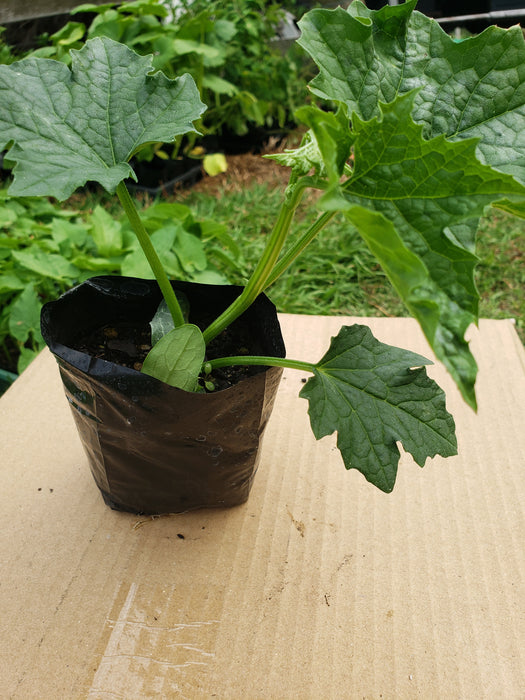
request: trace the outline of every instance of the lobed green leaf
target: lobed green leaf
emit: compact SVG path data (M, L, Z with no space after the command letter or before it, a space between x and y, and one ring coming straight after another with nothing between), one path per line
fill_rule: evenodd
M395 6L386 6L377 11L369 10L361 1L355 0L346 11L339 7L335 11L313 10L300 21L302 35L299 42L312 56L321 71L311 84L312 91L323 98L345 103L351 112L366 120L379 116L379 102L392 102L396 97L417 89L413 113L414 120L424 125L425 137L444 135L454 140L478 137L477 152L482 161L514 176L525 183L525 43L520 26L504 29L493 26L476 36L457 42L443 30L436 21L414 10L417 0L411 0Z
M372 483L385 492L390 492L394 487L400 454L396 442L400 441L420 466L424 466L426 459L439 454L445 457L457 454L454 420L446 410L444 393L436 383L428 377L423 365L431 364L428 360L412 352L380 343L365 325L343 326L338 335L332 339L329 350L316 366L314 375L301 390L300 396L309 400L309 415L314 436L318 439L337 431L337 443L347 469L356 468Z
M63 201L87 181L97 181L111 193L126 177L136 177L127 161L143 146L152 142L172 142L177 136L194 130L193 123L205 109L193 80L188 74L171 81L159 72L152 74L152 56L142 57L125 46L106 37L90 39L80 51L72 51L72 65L70 69L62 63L41 58L28 58L10 65L0 65L0 148L10 147L9 159L16 162L10 194L53 196Z
M476 141L451 142L442 136L427 140L423 139L421 126L413 122L411 115L415 93L410 93L387 105L381 105L381 116L365 122L354 114L355 162L353 176L339 188L339 203L378 259L404 302L419 322L437 356L445 363L469 403L475 407L474 385L477 367L464 339L466 328L477 320L479 298L474 281L474 270L478 259L473 252L474 241L469 223L476 222L488 205L506 195L525 196L525 188L510 176L494 170L478 161L475 154Z
M525 203L525 43L520 31L492 28L476 38L457 43L447 36L436 22L414 11L414 0L372 12L357 0L347 10L314 10L303 17L301 42L321 70L310 86L315 94L346 106L351 116L354 155L352 176L343 184L332 186L320 201L326 209L343 209L376 256L411 313L418 319L437 357L445 363L469 405L476 407L474 388L477 367L464 338L467 327L477 321L479 296L474 282L476 229L480 217L488 206L495 205L523 216Z

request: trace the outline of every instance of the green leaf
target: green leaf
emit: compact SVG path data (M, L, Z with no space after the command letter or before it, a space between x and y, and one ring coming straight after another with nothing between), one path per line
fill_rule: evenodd
M17 251L13 252L13 258L23 267L44 277L48 277L60 281L72 281L76 279L78 274L78 269L65 258L60 255L47 253L35 247L31 250Z
M37 340L41 340L40 327L40 318L41 304L37 294L33 286L29 285L16 299L10 306L9 325L10 334L21 343L25 343L31 335Z
M231 97L239 93L239 89L234 84L214 74L204 75L202 83L204 87L218 94L224 94Z
M345 165L350 155L350 151L354 138L349 127L347 110L342 107L336 113L326 112L314 106L301 107L296 113L296 117L310 128L315 140L329 183L338 182L343 173Z
M446 457L457 453L454 420L446 410L444 393L435 382L428 377L423 366L432 363L415 353L379 343L365 325L344 326L331 343L329 350L316 366L313 376L301 390L300 396L309 400L309 412L312 429L317 440L338 431L337 443L347 469L356 468L372 483L385 492L390 492L394 486L400 454L396 442L400 441L421 467L427 458L439 454Z
M167 223L171 223L175 219L182 221L192 216L191 208L176 202L159 202L148 207L141 212L141 218L148 231L157 230Z
M166 6L155 0L132 0L131 2L123 3L119 9L127 12L141 16L142 15L153 15L164 18L168 16L168 10Z
M441 136L428 141L422 139L422 128L410 119L414 92L381 107L382 116L364 123L354 114L355 148L355 165L353 177L340 188L339 193L346 200L346 214L372 249L406 305L419 321L434 351L450 370L467 401L475 406L474 386L476 366L464 338L466 328L477 320L478 295L474 280L474 269L478 258L472 253L473 239L464 236L470 229L455 229L455 225L467 224L481 216L486 206L508 194L525 195L525 188L511 177L483 165L475 158L475 141L451 142ZM364 209L382 214L380 218L369 215ZM340 200L338 207L344 209L345 205Z
M123 247L122 232L120 222L115 220L103 207L97 204L90 218L92 226L91 234L101 256L109 257L121 254Z
M213 62L213 65L222 64L223 60L225 57L224 53L218 48L205 44L200 41L196 41L189 39L184 39L178 38L173 40L173 48L176 54L183 55L190 53L194 53L207 58Z
M353 139L349 126L348 117L345 108L338 109L338 113L326 112L316 107L306 106L296 111L295 115L297 119L307 125L310 130L305 136L300 147L293 150L285 150L283 154L267 155L266 157L274 160L285 166L291 167L297 175L306 175L313 167L319 175L327 177L330 183L335 183L339 181L343 173L345 165L349 157Z
M150 321L152 346L156 345L160 339L174 328L174 321L166 301L162 299L152 320ZM187 321L189 312L189 303L185 294L180 291L176 291L176 296L182 311L185 321Z
M312 91L323 98L344 103L363 119L369 119L379 114L379 102L391 102L398 96L418 88L413 114L415 121L424 124L426 138L443 134L455 140L478 137L477 153L482 161L514 176L525 183L525 42L519 25L508 29L490 27L480 34L457 43L443 31L437 22L414 10L415 0L371 12L359 0L352 3L346 13L341 7L334 11L313 10L299 22L302 33L299 43L311 54L320 69L320 73L311 84Z
M11 208L3 205L0 209L0 228L8 228L13 225L16 221L18 217L17 213Z
M80 254L74 256L71 260L72 264L76 266L79 270L95 272L99 274L110 273L116 274L120 272L122 261L119 257L113 258L102 258L91 255Z
M181 225L177 222L173 222L175 223L164 226L153 233L150 238L153 245L162 262L167 274L179 279L184 276L182 268L180 265L177 257L173 251L177 234ZM124 258L121 267L121 274L125 276L132 276L150 279L152 275L151 268L146 258L144 253L137 240L133 240L133 246L134 250Z
M54 217L51 224L52 237L59 247L61 253L66 256L70 257L74 248L80 248L85 246L88 239L88 232L87 228L84 224L76 223L59 218Z
M196 282L203 284L212 284L217 285L228 284L229 281L226 276L217 270L213 268L209 268L204 270L194 272L191 276L191 281Z
M415 6L416 0L411 0L400 5L385 7L381 12L371 12L360 2L353 2L347 12L340 7L333 11L314 10L306 14L299 23L301 36L298 42L312 57L319 68L319 74L309 85L313 93L325 99L341 102L347 105L350 113L355 112L365 120L377 115L379 102L391 102L397 95L405 58L407 26ZM428 54L428 47L416 47L421 49L421 55Z
M0 274L0 294L8 293L14 291L18 291L24 289L26 285L23 280L22 280L15 275L7 274Z
M185 324L172 330L161 338L148 354L143 364L142 371L172 386L188 391L195 391L199 375L205 356L205 345L203 336L198 327L192 324Z
M10 65L0 65L0 149L14 143L9 152L9 159L16 162L10 194L53 196L61 200L70 196L76 188L91 180L98 182L112 193L123 179L135 176L127 161L142 146L151 142L173 142L176 136L195 130L192 123L205 109L193 80L188 74L171 81L159 72L152 74L151 56L142 57L123 45L104 37L89 40L80 51L72 51L72 70L62 63L38 58L28 58Z
M175 248L176 255L184 271L189 274L195 271L203 271L207 266L207 260L202 241L196 236L181 229L177 233Z
M117 2L112 2L108 3L99 5L94 3L85 3L77 6L71 10L70 14L74 15L74 14L86 12L93 13L102 13L112 8L118 4Z
M60 29L60 30L54 33L50 38L54 43L63 46L70 46L81 40L85 33L85 25L78 22L69 22Z

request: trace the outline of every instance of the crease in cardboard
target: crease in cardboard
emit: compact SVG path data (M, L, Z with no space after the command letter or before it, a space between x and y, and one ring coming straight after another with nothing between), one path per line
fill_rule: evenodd
M107 619L106 624L113 627L87 696L88 700L109 696L126 698L141 697L141 689L145 683L149 690L157 684L159 693L168 688L171 693L177 693L177 697L185 698L183 684L177 684L177 675L183 675L186 670L191 670L194 679L196 667L207 667L215 656L215 652L203 649L201 644L196 644L189 641L177 641L169 636L190 631L199 634L203 627L218 625L218 620L182 622L167 626L148 624L140 619L130 619L135 615L140 615L144 612L138 602L139 587L137 583L132 583L116 620ZM169 595L166 607L169 608L173 596ZM179 658L188 654L191 658Z

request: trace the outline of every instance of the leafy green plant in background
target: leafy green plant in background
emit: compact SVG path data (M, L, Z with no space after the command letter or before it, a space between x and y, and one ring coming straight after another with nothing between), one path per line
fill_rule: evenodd
M206 345L250 306L260 293L275 282L339 211L344 213L375 256L410 312L419 322L437 357L445 363L466 401L475 408L476 365L463 334L477 318L478 295L474 281L476 228L479 218L490 204L522 216L525 200L522 143L525 96L521 67L525 61L525 44L520 30L491 28L479 36L456 45L435 22L414 11L414 1L372 12L357 0L347 10L314 10L303 17L301 45L311 54L320 71L310 86L315 95L339 106L335 113L305 105L296 115L309 129L299 148L274 157L292 173L263 252L239 298L202 332L186 320L163 266L123 181L133 174L128 160L144 145L190 132L204 109L194 82L187 76L170 81L162 73L151 73L152 61L105 37L94 39L72 55L72 72L63 64L34 58L0 68L0 134L16 166L10 192L18 196L44 195L64 199L87 180L94 179L119 198L164 295L173 323L152 349L142 369L162 380L188 390L209 382L216 367L235 364L275 365L304 370L312 374L300 394L309 401L310 422L317 439L335 431L346 468L357 468L384 492L393 489L399 460L398 439L421 466L429 456L456 454L453 418L446 412L444 393L425 373L426 358L378 342L364 325L343 327L320 362L312 363L287 358L240 356L206 360ZM306 190L318 190L320 213L303 234L288 244L293 216Z
M112 216L99 203L90 211L82 212L62 208L43 199L10 197L5 190L0 191L0 346L7 370L21 372L44 345L40 332L40 312L42 304L87 278L97 274L119 274L148 278L152 274L141 248L126 218ZM196 220L189 208L177 203L158 202L143 210L142 219L147 232L162 257L168 273L176 278L209 283L223 283L227 281L212 262L215 256L225 270L238 268L238 247L232 242L225 226L208 219Z

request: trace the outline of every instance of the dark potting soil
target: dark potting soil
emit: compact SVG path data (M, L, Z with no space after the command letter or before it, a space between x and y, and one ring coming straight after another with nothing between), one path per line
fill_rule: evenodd
M138 325L127 322L118 322L97 329L75 342L76 349L93 357L140 371L147 354L151 349L151 333L149 324ZM207 346L206 360L227 356L257 354L262 353L254 344L253 339L247 329L228 327ZM213 382L214 390L222 390L234 385L243 379L266 370L265 366L235 366L218 368L205 380ZM202 329L208 324L202 324Z

